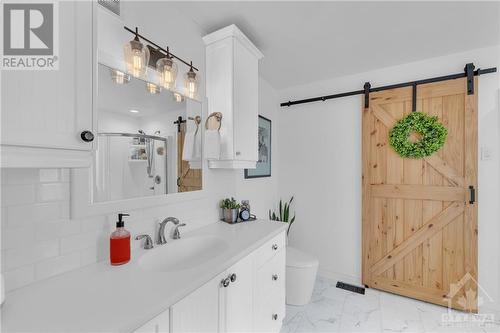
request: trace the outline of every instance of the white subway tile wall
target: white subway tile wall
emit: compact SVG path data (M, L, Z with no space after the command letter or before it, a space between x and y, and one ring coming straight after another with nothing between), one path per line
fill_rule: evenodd
M1 270L4 276L7 291L22 287L37 281L104 260L109 260L109 235L115 227L116 214L75 220L70 218L70 173L68 169L1 169ZM176 204L127 212L132 215L126 221L126 227L134 236L143 232L155 236L157 223L166 216L175 216L188 224L185 231L199 227L217 220L217 210L209 200L201 199ZM137 251L140 247L140 242L132 239L132 250Z

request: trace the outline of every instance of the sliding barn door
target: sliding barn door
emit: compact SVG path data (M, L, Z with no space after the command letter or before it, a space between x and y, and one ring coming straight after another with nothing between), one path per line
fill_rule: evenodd
M370 287L462 310L477 312L477 203L470 204L471 191L468 186L477 186L477 78L475 82L475 94L467 95L466 78L419 85L417 91L417 110L439 118L440 122L448 129L448 135L444 147L431 156L421 159L402 158L389 146L388 133L396 122L412 111L412 87L403 88L371 93L369 107L363 110L362 126L363 148L363 283Z

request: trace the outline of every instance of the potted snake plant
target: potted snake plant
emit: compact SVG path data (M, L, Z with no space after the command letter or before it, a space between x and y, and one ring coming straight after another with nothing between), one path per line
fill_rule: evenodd
M230 199L228 198L222 200L220 204L220 206L223 212L223 218L225 222L229 223L233 223L237 222L240 205L232 196Z
M292 224L294 223L295 219L295 214L293 214L293 218L290 213L291 204L294 198L293 195L288 202L284 201L284 203L280 198L279 205L279 212L277 213L273 211L269 210L269 219L275 221L280 221L286 223L288 223L287 236L288 236Z

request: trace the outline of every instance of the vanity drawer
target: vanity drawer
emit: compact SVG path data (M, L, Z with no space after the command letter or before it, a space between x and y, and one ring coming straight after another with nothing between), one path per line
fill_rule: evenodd
M277 253L276 256L259 268L256 273L256 281L258 285L259 290L262 290L263 295L268 295L272 293L279 293L284 295L285 291L286 250L282 250Z
M256 332L279 332L285 315L285 299L286 289L285 291L286 250L282 249L275 256L256 271L255 287L254 318L254 328Z
M286 244L286 233L282 231L282 233L276 236L267 242L255 252L255 260L257 269L278 254L281 250L285 250Z

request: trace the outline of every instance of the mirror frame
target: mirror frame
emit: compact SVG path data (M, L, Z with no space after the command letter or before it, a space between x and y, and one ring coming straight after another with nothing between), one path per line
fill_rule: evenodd
M86 168L76 168L70 169L71 178L70 193L70 218L82 218L90 216L111 214L123 211L129 211L158 206L163 206L186 201L201 199L206 197L206 176L208 172L208 166L204 157L204 140L202 140L202 190L187 192L173 193L162 195L133 198L106 202L93 202L93 182L92 175L93 161L97 147L97 143L92 141L92 159L90 162L91 166ZM98 13L97 2L94 2L92 10L93 14L93 33L92 82L92 126L94 131L97 127L98 115L97 104L98 70L99 62L109 67L114 67L106 62L113 58L101 50L98 50L97 43L97 21ZM207 115L207 101L205 97L203 100L197 100L201 105L202 125ZM202 131L201 134L203 139L205 127L201 126Z

